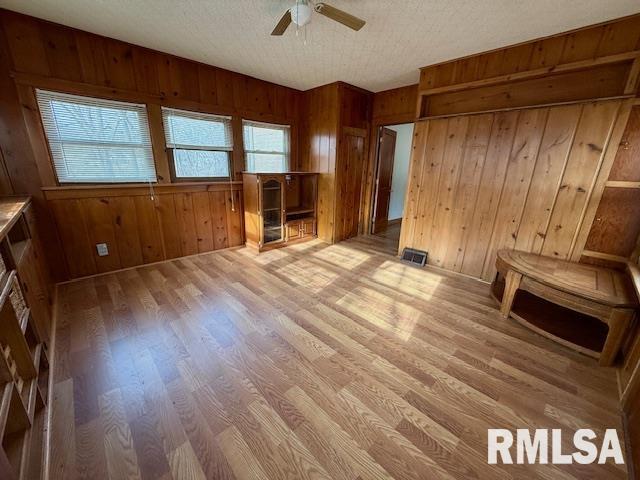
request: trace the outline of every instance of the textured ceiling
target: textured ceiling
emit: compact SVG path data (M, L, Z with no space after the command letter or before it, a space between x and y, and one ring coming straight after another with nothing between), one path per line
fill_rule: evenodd
M363 18L368 24L358 33L315 13L307 29L305 46L302 31L296 36L295 25L291 25L283 37L270 37L270 33L282 14L296 0L0 0L0 6L70 26L155 49L303 90L340 80L373 91L378 91L418 82L418 69L423 66L524 41L639 12L640 2L634 0L328 0L330 4Z

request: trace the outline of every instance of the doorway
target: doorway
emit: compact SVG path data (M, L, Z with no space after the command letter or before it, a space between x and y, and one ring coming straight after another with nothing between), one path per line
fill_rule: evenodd
M378 147L377 151L375 184L371 225L371 234L387 239L390 245L396 253L399 240L404 208L405 195L408 181L409 165L413 135L414 123L380 126L378 133Z

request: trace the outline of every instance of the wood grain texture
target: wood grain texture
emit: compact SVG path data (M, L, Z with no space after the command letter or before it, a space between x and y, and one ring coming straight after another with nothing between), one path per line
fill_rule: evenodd
M503 248L514 248L569 259L596 178L609 173L601 171L602 160L620 104L619 100L584 104L438 119L417 122L410 168L409 183L400 244L400 249L406 246L428 251L430 264L489 280L495 275L496 252Z
M604 428L619 428L615 379L609 370L598 368L594 360L561 347L500 316L485 284L429 268L420 271L394 259L392 242L376 237L361 237L334 245L315 241L255 255L249 248L213 252L85 279L59 286L52 436L51 478L299 478L303 479L408 478L503 478L627 478L623 465L491 466L486 464L486 428L561 428L572 432L576 424L591 426L601 435Z
M77 239L114 238L113 228L118 245L118 254L107 258L88 260L91 253L84 246L80 251L84 258L70 271L66 257L71 245L61 245L69 236L68 232L59 232L52 219L68 207L55 206L52 213L40 187L54 187L57 182L51 163L34 93L35 88L145 104L147 108L157 175L159 183L170 183L170 179L160 107L164 106L233 116L234 127L233 173L237 179L244 168L241 122L243 118L291 125L291 165L295 168L298 162L298 123L302 93L293 89L251 78L212 66L208 66L130 44L5 10L0 10L0 86L0 110L5 126L0 132L3 165L0 165L0 187L8 193L32 194L42 238L48 246L45 252L54 279L58 281L82 275L140 264L140 256L144 262L181 256L175 227L170 227L170 217L158 227L155 211L171 214L171 200L156 202L155 210L139 200L132 206L130 197L124 193L117 208L108 210L124 223L111 225L99 200L86 200L77 205L87 215L78 223ZM227 223L226 231L233 228L233 244L240 243L237 237L242 234L241 224L231 216L215 216L217 235L207 233L212 224L202 214L204 204L203 196L196 196L196 208L200 237L196 251L207 251L228 242L219 225ZM140 248L131 236L135 229L141 234L151 232L156 236L144 239ZM158 244L158 228L163 230L165 245ZM117 214L126 208L127 216Z
M633 16L582 29L495 50L422 68L417 103L417 118L431 118L439 116L503 110L535 106L549 106L564 103L635 95L637 90L638 74L640 67L640 15Z
M64 251L66 264L71 278L75 278L193 254L241 245L244 241L242 210L242 191L238 189L208 191L206 183L170 194L172 187L168 186L162 191L167 193L155 194L153 200L145 189L121 187L115 196L96 196L93 190L72 190L65 192L72 196L68 198L58 190L53 194L64 197L49 200ZM99 243L106 243L109 251L109 256L99 257L95 245ZM232 193L235 197L232 210L231 197Z
M360 212L362 192L364 185L364 163L368 150L368 134L370 121L372 94L341 82L337 82L304 92L301 123L301 137L303 141L301 148L301 170L320 173L318 181L318 237L327 242L336 242L358 234L360 226ZM364 134L353 135L354 129L361 130Z
M600 57L627 52L640 49L640 15L635 15L627 18L614 20L604 25L599 25L507 47L423 68L421 72L420 88L436 88L497 77L501 75L511 75L541 68L552 68L570 62L585 61Z

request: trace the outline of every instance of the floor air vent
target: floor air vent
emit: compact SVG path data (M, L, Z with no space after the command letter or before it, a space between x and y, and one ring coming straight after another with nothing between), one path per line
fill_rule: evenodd
M426 263L427 259L427 252L413 249L411 248L404 248L401 259L402 260L415 265L423 267Z

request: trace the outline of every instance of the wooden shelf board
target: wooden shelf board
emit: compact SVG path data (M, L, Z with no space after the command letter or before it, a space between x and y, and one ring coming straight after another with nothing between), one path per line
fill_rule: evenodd
M12 467L17 478L24 478L22 474L22 468L24 464L27 443L29 438L29 432L25 429L5 436L3 439L2 444L7 458Z
M288 209L286 212L287 216L290 215L297 215L306 213L310 213L314 212L315 209L312 207L303 207L299 208L293 209Z
M27 307L24 311L19 321L20 325L20 328L23 334L25 334L28 324L30 316L30 308Z
M7 416L3 432L3 437L20 431L29 428L31 424L26 407L18 391L12 383L10 394L9 404L7 412Z
M24 473L23 478L28 479L41 477L44 464L44 434L46 415L46 409L40 409L36 411L33 424L30 435L28 449L25 455Z
M594 358L599 358L608 332L608 327L598 319L566 308L547 301L523 290L518 290L512 307L511 316L517 321L528 328L567 347ZM504 281L494 283L492 287L492 294L497 301L501 303L504 286Z
M26 239L15 243L11 243L11 247L14 257L14 259L17 265L20 265L25 253L30 245L32 239Z

